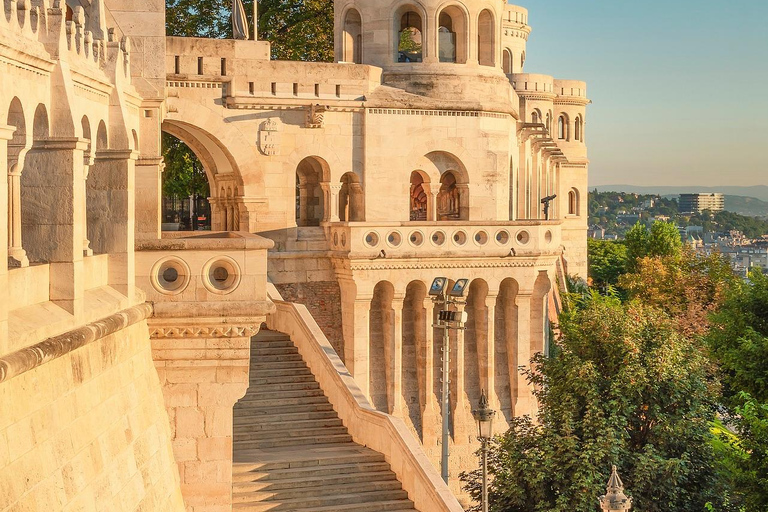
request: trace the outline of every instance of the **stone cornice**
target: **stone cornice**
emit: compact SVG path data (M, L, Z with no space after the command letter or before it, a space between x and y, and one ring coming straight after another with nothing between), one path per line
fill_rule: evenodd
M142 321L148 318L152 313L152 305L148 303L142 303L61 335L47 339L34 345L0 357L0 383L39 367L45 363L63 356L79 348L92 343Z
M260 327L260 323L254 323L250 324L229 324L223 325L219 324L184 326L150 326L149 332L151 339L178 339L201 338L217 338L250 337L255 336L259 331Z
M392 270L421 269L439 269L462 268L527 268L536 266L541 261L535 260L508 259L510 260L486 261L425 261L403 261L399 262L395 261L384 262L380 261L374 262L350 262L349 269L353 271L366 270Z

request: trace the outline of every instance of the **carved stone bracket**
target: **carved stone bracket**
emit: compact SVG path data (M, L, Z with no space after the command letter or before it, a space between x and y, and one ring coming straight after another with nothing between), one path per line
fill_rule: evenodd
M324 124L324 115L328 108L329 107L317 104L310 105L307 113L307 117L305 127L312 129L323 128Z
M180 327L182 326L150 326L150 339L175 338L181 338L185 339L194 338L217 338L240 337L251 337L257 334L259 330L259 325L253 324L249 325L203 325Z

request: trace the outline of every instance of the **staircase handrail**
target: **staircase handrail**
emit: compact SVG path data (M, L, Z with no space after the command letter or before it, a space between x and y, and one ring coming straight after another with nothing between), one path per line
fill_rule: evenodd
M304 305L277 300L272 296L277 311L267 317L267 328L289 335L339 416L356 442L383 454L417 510L424 512L463 512L463 508L442 479L402 420L376 410L371 405L312 316Z

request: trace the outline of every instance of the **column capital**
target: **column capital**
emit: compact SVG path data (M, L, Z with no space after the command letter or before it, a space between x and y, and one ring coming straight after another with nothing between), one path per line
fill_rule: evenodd
M90 142L86 139L75 137L51 137L38 140L33 143L33 149L52 150L78 150L85 151L90 147Z
M139 152L131 149L101 149L96 151L95 156L95 160L131 160L138 161Z

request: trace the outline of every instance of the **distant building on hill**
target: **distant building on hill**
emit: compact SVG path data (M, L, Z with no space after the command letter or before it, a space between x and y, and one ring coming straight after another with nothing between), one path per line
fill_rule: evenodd
M679 198L679 211L682 213L700 213L706 210L713 212L719 212L724 210L724 195L721 193L695 193L691 194L681 194Z

